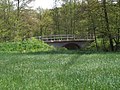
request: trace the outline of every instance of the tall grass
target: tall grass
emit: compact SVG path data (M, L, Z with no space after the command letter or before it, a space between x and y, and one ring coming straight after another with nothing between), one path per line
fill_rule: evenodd
M38 53L18 54L12 54L0 53L0 90L119 90L120 88L120 53L92 53L66 52L58 53L52 52L40 52L42 53Z

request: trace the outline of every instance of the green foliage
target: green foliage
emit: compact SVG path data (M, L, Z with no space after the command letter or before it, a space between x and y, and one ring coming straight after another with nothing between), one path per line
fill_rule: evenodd
M42 41L38 40L34 38L29 39L24 41L14 42L8 42L0 43L0 51L10 52L13 51L26 53L24 52L33 52L44 51L48 51L54 49L53 47L46 44Z
M34 10L28 7L26 8L27 5L34 0L24 0L20 1L20 4L19 4L19 0L1 0L0 3L0 42L13 41L23 40L24 39L36 36L44 36L56 34L62 34L66 35L69 34L73 34L78 36L83 39L84 38L86 38L87 34L95 35L97 38L95 39L99 39L99 35L101 39L103 39L110 38L107 40L107 44L110 44L104 47L98 43L99 48L102 49L107 48L108 51L110 45L112 51L115 42L117 49L116 47L116 51L119 47L117 47L120 42L120 4L119 2L115 4L113 0L103 0L105 1L104 3L99 1L100 0L55 0L54 3L53 9L46 9L46 10L39 8L36 10ZM59 3L62 3L61 7L57 7L57 3L59 6ZM91 46L94 48L95 45ZM14 5L16 4L20 5ZM106 10L106 15L105 13Z
M110 48L108 47L110 47L109 44L108 40L104 41L102 39L98 39L97 42L98 50L100 51L109 51ZM92 42L89 46L85 47L84 50L88 50L95 51L97 50L96 47L96 43L94 42Z

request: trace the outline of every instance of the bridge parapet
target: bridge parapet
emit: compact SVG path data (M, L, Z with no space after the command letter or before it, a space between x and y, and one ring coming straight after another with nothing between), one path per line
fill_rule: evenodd
M68 34L70 35L53 35L45 36L41 37L43 36L38 36L37 39L42 40L45 42L50 42L63 41L73 41L86 40L94 40L94 35L93 34L85 35L77 36L79 35L74 35Z

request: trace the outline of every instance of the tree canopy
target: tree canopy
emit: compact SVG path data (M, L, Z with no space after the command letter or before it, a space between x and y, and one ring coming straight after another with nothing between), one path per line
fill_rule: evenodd
M54 8L50 9L45 9L45 10L39 7L39 8L35 10L30 8L28 4L35 0L13 0L15 1L7 0L1 0L0 3L0 42L13 41L23 40L31 37L58 34L63 34L68 35L66 34L71 34L79 36L83 36L89 34L94 35L96 49L98 50L100 48L103 50L112 50L110 51L118 50L120 47L120 0L70 0L54 0ZM58 3L60 2L62 3L61 7L57 7L57 3Z

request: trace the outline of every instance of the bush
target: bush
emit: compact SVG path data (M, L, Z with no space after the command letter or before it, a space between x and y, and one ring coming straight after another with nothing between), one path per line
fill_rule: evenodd
M108 47L110 47L108 41L106 41L108 40L104 41L105 45L103 45L103 41L100 39L97 40L98 50L101 51L109 51L110 48ZM96 43L94 42L92 42L89 46L84 49L88 50L95 51L97 50L96 45Z
M23 53L27 52L31 52L46 51L52 50L55 49L51 46L50 46L42 41L38 40L34 38L29 39L24 41L14 42L8 42L0 43L0 51L10 52L14 51L19 52L23 52Z

